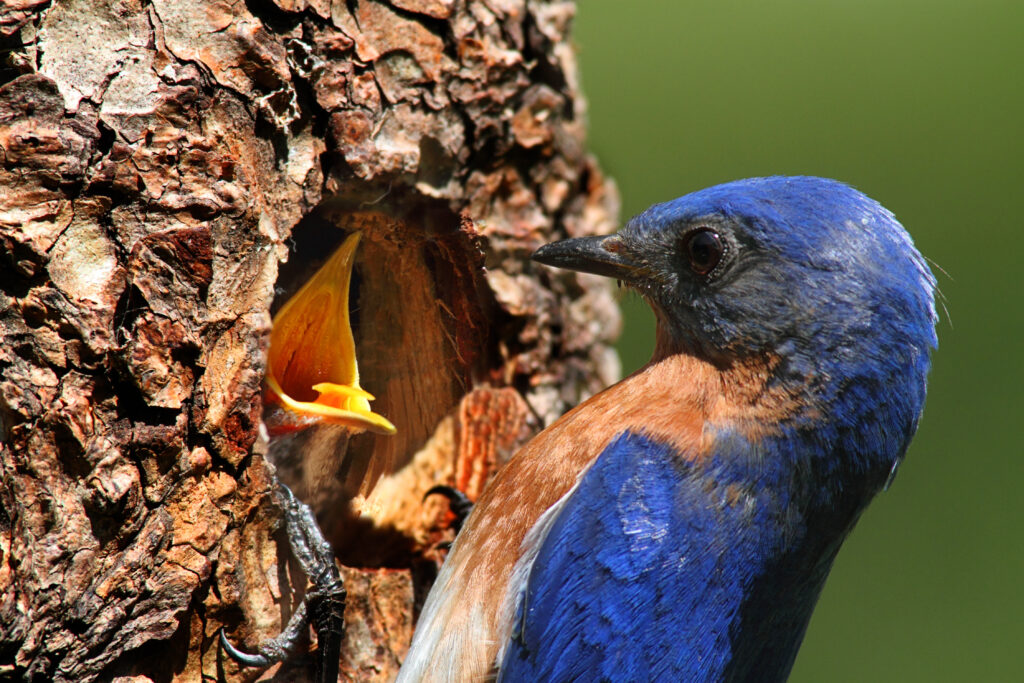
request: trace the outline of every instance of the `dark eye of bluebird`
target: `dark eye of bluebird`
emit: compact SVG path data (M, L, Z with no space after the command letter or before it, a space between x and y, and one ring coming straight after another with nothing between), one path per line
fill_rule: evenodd
M701 228L690 233L685 239L685 248L690 267L694 272L700 275L707 275L717 266L723 255L725 248L721 239L714 231L708 228Z

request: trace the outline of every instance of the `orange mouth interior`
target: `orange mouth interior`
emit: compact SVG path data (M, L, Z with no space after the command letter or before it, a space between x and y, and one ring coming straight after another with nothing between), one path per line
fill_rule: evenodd
M353 233L299 291L289 299L274 317L272 328L266 380L266 401L284 406L301 420L345 425L356 431L370 431L383 434L395 434L397 429L390 421L369 409L373 396L360 387L354 340L349 317L349 289L360 233Z

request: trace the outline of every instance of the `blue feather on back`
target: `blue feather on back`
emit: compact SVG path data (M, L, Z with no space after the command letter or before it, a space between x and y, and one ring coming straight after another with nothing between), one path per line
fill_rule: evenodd
M685 461L674 449L629 432L616 439L597 459L554 522L534 563L519 609L516 634L499 669L501 681L584 681L723 680L732 657L730 624L742 608L749 585L764 574L784 535L785 511L766 494L759 500L740 499L721 505L729 481L714 482L715 464ZM765 669L765 680L776 678ZM768 650L777 644L765 641Z

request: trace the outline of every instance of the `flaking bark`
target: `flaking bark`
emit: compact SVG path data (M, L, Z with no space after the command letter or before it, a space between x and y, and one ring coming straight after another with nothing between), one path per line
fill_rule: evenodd
M220 653L215 635L221 626L250 649L279 630L305 589L305 579L289 562L261 436L261 393L272 308L323 256L318 245L338 242L346 229L364 231L355 317L362 385L379 396L375 407L399 426L397 438L359 435L317 467L303 461L308 433L283 460L300 460L299 493L313 502L342 559L349 593L343 680L388 680L397 670L445 538L443 502L419 500L432 483L456 484L474 497L499 464L540 425L615 378L618 363L608 345L619 320L608 289L596 279L554 274L529 265L529 251L552 238L610 231L617 211L615 192L584 151L583 111L568 34L574 7L566 2L419 0L286 0L240 3L163 0L20 0L0 9L0 38L6 47L0 83L0 675L23 680L92 681L304 680L304 656L266 672L242 669Z

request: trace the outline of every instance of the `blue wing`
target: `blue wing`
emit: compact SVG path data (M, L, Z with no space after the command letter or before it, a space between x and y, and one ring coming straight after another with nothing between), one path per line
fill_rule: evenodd
M515 633L500 665L499 681L639 681L720 679L730 659L729 623L742 602L743 572L723 572L715 544L737 542L723 517L734 515L708 503L706 487L692 485L699 466L671 447L629 432L616 438L597 459L559 513L540 548L519 603Z

